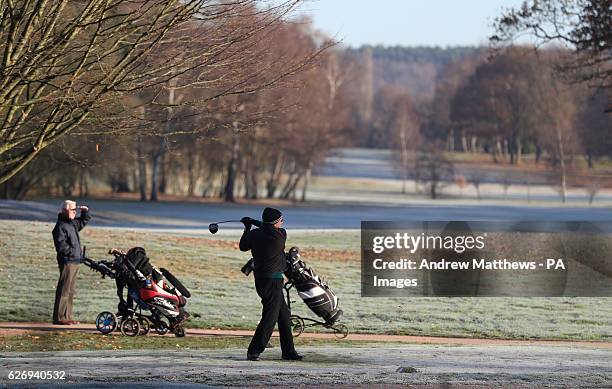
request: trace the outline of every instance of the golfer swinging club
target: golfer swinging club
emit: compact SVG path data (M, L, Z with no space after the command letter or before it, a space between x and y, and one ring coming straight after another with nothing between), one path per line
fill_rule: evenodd
M245 226L244 232L240 240L239 246L241 251L251 250L254 262L254 271L256 291L261 298L262 308L262 316L247 351L247 360L257 361L267 345L278 320L278 325L283 360L301 360L302 356L297 353L294 346L290 323L290 312L284 299L283 278L283 273L286 269L286 262L284 250L287 235L285 229L281 228L283 221L282 213L277 209L265 208L262 215L263 223L261 227L251 231L251 227L253 223L251 218L245 217L241 221Z

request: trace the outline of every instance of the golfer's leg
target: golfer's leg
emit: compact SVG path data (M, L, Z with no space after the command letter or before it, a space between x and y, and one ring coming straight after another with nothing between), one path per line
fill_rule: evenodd
M76 290L76 279L78 272L79 268L79 264L68 264L68 300L67 311L66 316L68 320L73 320L72 315L73 301Z
M271 336L277 321L280 307L280 303L277 299L273 282L273 279L256 279L256 288L261 298L262 306L262 316L248 349L248 354L259 354L263 352Z
M59 286L61 282L60 297L58 307L58 320L63 321L68 321L69 319L67 315L68 313L68 307L70 298L69 281L69 264L64 264L58 285Z
M64 279L62 275L63 273L64 265L62 262L58 262L59 276L56 288L55 298L53 312L53 321L55 322L60 320L59 312L60 306L60 302L62 294L63 284Z
M278 288L278 293L280 296L280 306L278 320L278 324L280 339L282 354L285 355L295 354L296 352L294 345L291 329L290 318L290 311L285 301L284 297L283 280L278 280L279 283Z

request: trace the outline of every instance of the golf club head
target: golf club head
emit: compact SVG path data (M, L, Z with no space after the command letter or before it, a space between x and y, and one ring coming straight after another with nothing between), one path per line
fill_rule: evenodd
M213 234L215 234L219 229L219 228L218 224L214 223L211 223L209 226L209 231Z

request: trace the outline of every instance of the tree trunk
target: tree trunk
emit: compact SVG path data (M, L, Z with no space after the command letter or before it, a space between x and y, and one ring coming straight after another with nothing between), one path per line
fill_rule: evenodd
M259 151L259 143L258 141L261 137L261 130L260 126L256 126L253 130L253 137L254 141L250 146L250 151L248 154L250 161L245 158L245 166L244 170L246 174L245 181L248 192L248 198L253 200L258 198L258 174L261 167L257 158ZM263 104L260 99L259 109L263 111L264 109Z
M501 156L501 146L500 142L499 137L495 137L493 141L493 144L490 151L491 151L492 159L495 164L499 163L498 155L499 156Z
M144 156L143 143L142 136L139 134L137 137L137 148L138 170L138 183L140 195L140 201L147 201L146 190L146 162Z
M252 188L251 184L249 171L245 169L244 164L242 168L243 176L243 181L245 185L245 193L244 197L247 199L250 199L252 195Z
M294 196L298 184L300 180L303 176L303 173L299 174L292 174L283 189L281 196L282 199L289 199L289 198Z
M163 194L166 190L166 165L165 167L166 138L162 136L160 140L160 146L153 157L152 176L151 201L158 201L158 191ZM174 125L172 121L174 113L173 105L177 103L179 99L176 98L176 91L175 89L176 79L171 79L168 83L168 106L166 107L167 113L165 130L168 134ZM158 179L160 168L161 170L161 183L158 185Z
M462 131L461 135L462 151L464 152L468 152L468 144L467 137Z
M558 125L556 127L556 135L558 146L561 174L561 194L562 202L565 203L566 201L567 192L566 169L564 147L560 129Z
M251 199L258 199L257 169L256 167L251 166L244 168L245 183L246 195L245 193L246 198Z
M542 148L537 144L536 143L535 150L535 164L537 165L540 161L542 154Z
M256 169L252 169L251 172L251 179L253 187L253 195L252 199L256 199L260 196L259 195L258 174Z
M529 203L531 199L531 176L530 171L529 169L526 173L527 187L527 199Z
M233 134L232 155L230 161L228 165L227 176L223 197L225 202L235 202L235 194L234 192L237 167L239 150L239 143L238 122L233 122Z
M408 161L407 141L404 126L403 128L403 124L400 133L400 141L402 149L401 148L402 170L402 194L406 194L406 183L407 179ZM451 132L452 134L452 129Z
M161 137L159 146L158 150L154 154L152 160L152 171L151 173L152 181L150 199L150 201L158 201L158 194L159 186L158 181L160 164L162 156L165 151L166 140L165 137Z
M282 172L283 162L284 157L281 151L276 157L271 167L270 171L270 175L267 181L266 186L267 193L266 198L273 198L279 183Z
M159 194L166 194L167 188L167 169L168 169L165 150L161 153L159 172L160 171L161 178L160 176Z
M214 175L215 175L213 171L209 171L208 175L204 178L202 194L202 197L208 197L210 196L214 186Z
M188 182L187 189L187 194L189 197L193 197L195 192L196 179L196 175L195 173L196 169L195 164L195 154L193 149L194 148L190 147L188 148L187 157Z
M160 156L157 154L153 156L152 163L152 172L151 170L152 186L150 196L150 201L157 201L158 199L158 172L159 162Z
M84 198L88 197L88 184L87 173L84 169L80 169L79 180L79 197Z
M503 152L502 153L504 156L504 160L507 160L507 157L509 153L508 139L506 138L504 138L502 144L502 148Z
M302 189L301 199L301 203L306 201L306 196L307 188L311 178L312 168L312 162L310 162L307 169L306 173L304 177L304 181Z

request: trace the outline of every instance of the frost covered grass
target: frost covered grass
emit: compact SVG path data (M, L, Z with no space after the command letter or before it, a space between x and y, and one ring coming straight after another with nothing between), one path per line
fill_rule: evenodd
M290 232L288 246L299 245L304 260L326 279L340 298L340 305L344 312L343 322L353 332L445 336L532 339L612 340L612 298L364 298L360 296L360 236L357 230L344 231ZM260 304L251 277L245 277L239 270L249 256L237 249L237 234L193 237L158 233L88 227L82 231L82 241L87 247L88 257L95 259L111 259L106 253L112 247L127 249L134 246L144 246L154 264L171 270L193 292L186 308L192 315L187 327L254 329L259 318ZM4 283L0 301L0 321L50 321L58 273L51 234L52 224L39 222L1 220L0 225L0 278ZM99 311L116 309L116 300L114 282L82 266L77 281L77 294L74 306L74 319L92 323ZM294 292L294 312L307 317L313 316Z

